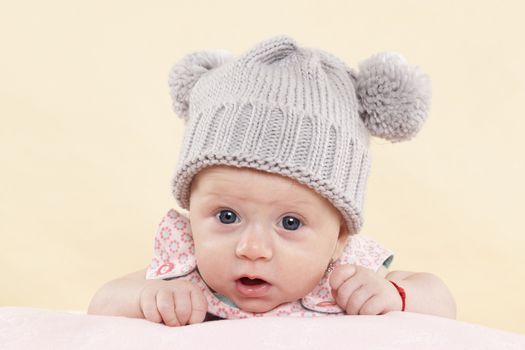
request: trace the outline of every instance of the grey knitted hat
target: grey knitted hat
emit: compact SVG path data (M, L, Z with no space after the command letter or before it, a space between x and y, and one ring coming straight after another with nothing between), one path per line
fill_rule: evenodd
M363 222L362 213L365 190L370 167L369 134L395 142L407 140L415 136L426 119L431 97L431 85L428 76L417 67L409 65L399 53L383 52L374 55L360 63L358 73L332 54L315 48L300 47L293 38L286 35L278 35L263 41L236 58L226 50L209 50L197 51L186 55L172 67L168 77L174 112L184 120L186 127L181 152L172 182L172 193L182 209L189 209L189 192L192 178L203 168L217 164L252 168L289 177L308 186L329 200L341 213L351 234L359 233Z

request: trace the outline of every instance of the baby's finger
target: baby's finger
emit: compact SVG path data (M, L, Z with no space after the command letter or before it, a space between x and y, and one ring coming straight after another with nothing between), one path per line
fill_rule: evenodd
M156 301L158 310L161 315L164 322L167 326L179 326L181 325L176 315L175 310L175 304L173 298L173 291L169 288L162 288L158 290Z
M352 315L356 315L360 314L360 311L364 304L372 297L373 297L373 293L368 289L366 285L361 285L358 289L354 291L348 300L347 304L345 309L347 314Z
M336 292L340 288L343 283L355 274L357 270L355 265L350 264L338 265L330 275L329 279L329 283L332 289Z
M140 307L143 314L146 320L157 323L162 323L162 318L158 310L156 302L156 296L157 290L153 288L145 288L142 292L140 298Z
M181 325L186 325L190 318L192 305L191 304L190 293L188 288L177 288L174 292L173 296L175 304L175 312L178 319Z
M360 309L359 312L360 315L377 315L382 314L386 311L386 306L382 298L378 295L374 295L365 302Z
M334 298L339 306L346 310L346 306L348 303L349 299L355 291L359 289L362 285L362 282L358 279L352 278L354 279L347 279L334 293Z
M192 310L191 315L189 320L189 324L193 324L202 322L205 318L207 311L207 301L204 295L200 289L196 288L192 288L190 294L191 301L192 305Z

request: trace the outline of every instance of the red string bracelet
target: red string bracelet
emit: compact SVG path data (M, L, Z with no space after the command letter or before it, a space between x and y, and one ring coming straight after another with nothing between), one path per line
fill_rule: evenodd
M400 311L405 311L406 299L406 294L404 289L396 284L396 283L390 280L388 281L391 282L397 290L402 300L402 310Z

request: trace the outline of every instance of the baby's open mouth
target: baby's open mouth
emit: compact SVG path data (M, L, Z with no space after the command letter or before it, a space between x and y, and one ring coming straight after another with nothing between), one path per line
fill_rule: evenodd
M262 284L267 283L269 283L259 278L251 279L247 277L243 277L238 280L242 283L242 284L250 286Z
M242 297L251 298L259 298L264 297L268 294L272 287L270 283L260 278L253 276L254 278L249 277L245 276L236 280L236 288Z

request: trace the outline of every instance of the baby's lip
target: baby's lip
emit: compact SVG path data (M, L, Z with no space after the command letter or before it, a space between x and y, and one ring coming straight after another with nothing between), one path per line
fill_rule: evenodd
M273 285L266 280L257 275L250 274L246 274L241 276L235 280L235 286L237 291L242 297L247 298L262 298L266 296L269 292Z

